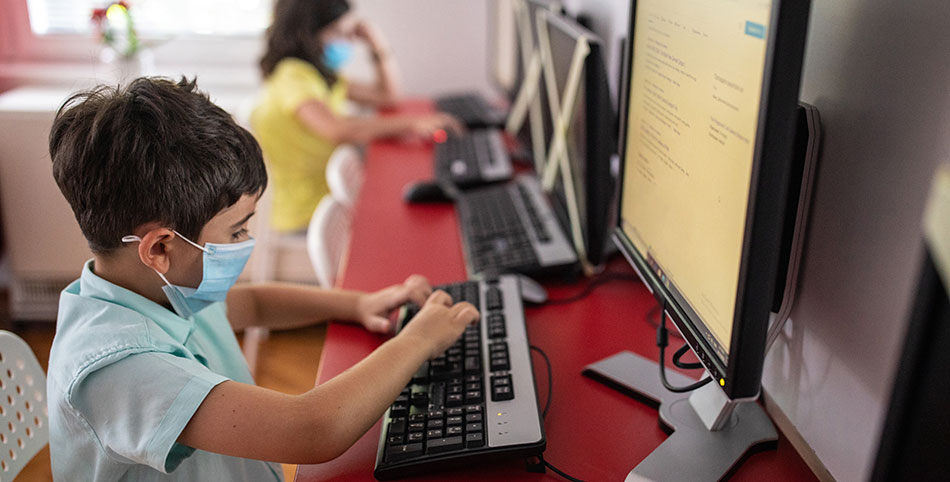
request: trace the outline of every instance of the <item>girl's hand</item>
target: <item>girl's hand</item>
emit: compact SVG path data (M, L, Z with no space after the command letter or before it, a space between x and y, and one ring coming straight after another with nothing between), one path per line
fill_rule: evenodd
M393 310L410 301L422 306L432 293L432 289L427 279L420 275L412 275L401 284L391 286L375 292L363 294L357 304L357 316L355 320L372 333L391 333L393 329L393 324L389 317Z

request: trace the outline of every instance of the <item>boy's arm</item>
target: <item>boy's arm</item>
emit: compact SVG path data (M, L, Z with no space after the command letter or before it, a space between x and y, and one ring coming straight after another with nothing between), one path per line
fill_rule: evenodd
M441 290L432 295L411 323L397 336L386 342L366 358L335 378L301 395L288 395L257 387L231 381L223 382L211 390L178 438L178 442L194 448L232 456L287 463L318 463L330 460L340 455L361 437L380 417L409 381L413 373L424 360L438 355L454 342L468 324L478 318L477 310L467 302L450 306L451 298Z
M228 317L233 328L238 331L251 326L259 326L274 329L295 328L329 320L357 321L373 332L390 332L390 325L387 315L393 309L409 301L421 305L432 292L428 282L423 276L412 275L404 283L371 293L334 289L325 289L285 283L271 283L251 285L237 285L229 291L227 299Z

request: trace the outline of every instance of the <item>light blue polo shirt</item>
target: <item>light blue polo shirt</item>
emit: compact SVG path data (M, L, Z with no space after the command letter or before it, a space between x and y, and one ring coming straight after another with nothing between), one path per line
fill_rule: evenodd
M216 303L185 320L171 310L95 275L92 260L86 263L80 278L61 293L56 333L51 350L47 383L52 471L55 481L283 481L279 464L232 457L194 449L175 442L212 387L226 380L254 384L227 317L225 303Z

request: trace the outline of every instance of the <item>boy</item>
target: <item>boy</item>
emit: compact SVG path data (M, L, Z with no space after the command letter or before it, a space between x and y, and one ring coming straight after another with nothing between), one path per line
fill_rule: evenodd
M73 96L64 104L52 126L50 144L54 176L94 253L78 280L62 292L56 334L50 356L48 387L52 468L55 480L113 481L140 480L281 480L281 469L273 462L314 463L330 460L342 453L378 420L422 362L444 351L479 314L470 303L454 304L445 292L433 292L424 278L417 276L373 294L282 285L233 286L254 245L245 228L267 180L260 150L251 135L195 89L195 82L142 78L121 90L102 88ZM409 300L424 306L411 324L350 370L300 396L287 395L254 386L233 332L252 325L286 329L328 319L351 319L376 332L389 331L388 312Z

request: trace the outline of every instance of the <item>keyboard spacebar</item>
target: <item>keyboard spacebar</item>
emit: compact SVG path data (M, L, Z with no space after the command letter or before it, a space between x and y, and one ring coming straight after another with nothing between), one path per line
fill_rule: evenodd
M462 436L455 436L451 437L432 439L427 440L427 454L433 454L441 453L458 450L463 448Z

